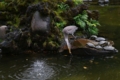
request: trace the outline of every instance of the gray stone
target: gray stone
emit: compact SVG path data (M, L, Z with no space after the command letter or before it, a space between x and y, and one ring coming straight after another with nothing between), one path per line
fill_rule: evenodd
M2 49L0 49L0 53L2 53Z
M50 17L48 16L42 16L37 10L33 15L32 19L31 24L32 31L38 31L45 32L49 32L50 26Z

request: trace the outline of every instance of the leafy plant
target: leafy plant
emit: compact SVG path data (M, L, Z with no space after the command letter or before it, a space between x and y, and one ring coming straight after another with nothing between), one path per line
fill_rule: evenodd
M77 25L79 25L83 30L87 32L91 35L95 34L96 36L98 33L97 25L98 26L100 26L99 22L97 20L89 19L88 18L87 12L85 11L83 11L82 14L78 14L78 15L74 17L74 19Z
M57 26L61 31L63 28L66 24L65 20L64 22L57 22L56 21L55 26Z
M29 37L27 40L28 47L30 47L30 46L32 42L31 38Z
M84 3L83 2L83 0L73 0L74 4L77 5Z
M4 40L0 39L0 43Z
M86 23L87 19L88 21L88 16L86 12L87 11L83 11L83 13L81 14L79 14L73 18L75 21L77 25L78 25L83 29L85 29Z
M5 10L7 3L6 4L3 0L3 2L0 2L0 10Z
M14 20L13 18L14 24L15 25L13 26L18 27L20 23L20 17L18 15L14 15Z
M64 3L65 2L60 2L62 3L58 4L58 8L64 11L68 9L69 7L69 5Z

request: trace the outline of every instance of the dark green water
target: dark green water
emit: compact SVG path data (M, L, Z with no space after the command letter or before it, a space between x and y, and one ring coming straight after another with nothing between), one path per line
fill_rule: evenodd
M63 55L44 57L39 55L23 56L3 56L0 60L0 80L120 80L120 53L117 53L119 54L113 56L104 58L102 57L81 57L75 56L72 58L71 58L67 56L61 56ZM104 7L96 6L91 6L90 9L95 10L95 9L99 9L100 13L100 17L99 20L102 26L100 28L100 35L103 36L104 36L109 39L114 41L115 43L115 47L120 51L120 28L120 6L108 6Z

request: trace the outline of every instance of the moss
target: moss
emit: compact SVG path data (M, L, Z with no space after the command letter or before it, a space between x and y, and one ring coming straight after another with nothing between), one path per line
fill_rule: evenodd
M0 10L5 10L6 8L6 4L8 4L4 2L0 2Z
M48 44L49 46L54 47L55 47L55 45L53 41L49 41Z
M4 40L0 39L0 43Z
M38 0L36 0L32 3L35 4L36 4L41 1Z
M39 46L37 45L39 44L35 43L33 45L35 48Z
M75 5L83 4L83 0L72 0Z
M44 49L47 45L47 42L45 40L43 43L43 44Z
M7 21L7 25L12 25L12 21Z
M20 23L20 17L16 15L15 15L13 20L14 24L12 24L16 27L18 27Z
M32 41L30 37L27 39L28 48L29 46L30 48L30 46L32 43Z
M78 11L79 12L78 8L76 8L73 10L70 9L76 7L75 4L72 3L72 6L69 6L69 3L66 2L69 0L13 0L7 4L7 6L6 10L10 12L10 15L6 15L7 20L7 24L12 25L16 27L18 27L20 28L21 25L27 26L26 25L28 26L26 27L30 27L30 23L32 15L33 12L37 10L41 12L41 14L45 15L46 16L50 15L50 16L52 19L50 27L51 25L51 33L50 31L49 36L45 36L43 37L39 34L33 35L31 39L31 36L30 36L25 33L24 36L26 35L27 36L26 39L23 39L26 41L26 45L30 46L33 40L34 40L34 44L32 45L37 46L43 46L43 48L45 48L49 46L50 47L59 47L60 45L59 46L59 41L57 41L57 39L61 39L63 36L61 31L65 26L71 24L69 25L73 25L75 24L73 20L73 14ZM28 6L29 6L30 10L31 9L29 14L29 10L27 15L26 13L25 13ZM20 21L26 22L25 25ZM22 18L24 15L24 19ZM22 19L24 20L21 20ZM81 33L80 34L81 36Z
M49 41L48 44L51 48L58 48L59 47L58 43L53 41Z

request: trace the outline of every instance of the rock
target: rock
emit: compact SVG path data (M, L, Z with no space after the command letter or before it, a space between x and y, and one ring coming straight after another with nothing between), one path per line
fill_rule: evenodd
M8 41L4 40L4 41L0 43L0 47L3 48L10 48L12 45L12 41Z
M99 42L92 40L87 39L79 38L80 39L70 40L72 53L74 55L95 55L93 56L98 55L112 55L118 52L118 50L111 46L112 47L103 47L105 48L102 47L98 44ZM63 40L62 45L59 50L60 53L65 53L63 54L68 53L68 49L64 41ZM88 45L92 45L92 47L86 46L86 43ZM109 49L110 48L112 49Z
M105 47L103 46L107 46L111 43L107 41L101 41L98 43L99 45Z
M116 49L112 46L107 46L103 47L105 50L114 50Z
M96 35L92 35L90 38L92 40L94 40L98 37Z
M90 10L86 10L88 14L89 18L88 16L89 20L91 18L97 20L99 19L99 11L97 10L92 10L94 11Z
M2 49L0 49L0 55L2 53Z
M105 41L106 39L102 37L97 37L96 35L92 35L90 38L91 40L95 40L99 42L100 41Z
M92 43L88 42L87 45L89 47L94 48L96 46Z
M49 32L50 26L50 17L48 16L42 16L37 10L33 15L32 19L31 24L32 31L36 31L45 32Z
M100 42L98 41L105 41L106 39L102 37L97 37L96 40L96 41Z
M1 27L0 25L0 39L4 39L6 34L7 26L6 25L2 25Z
M90 47L85 45L87 44L89 44L87 45L92 44L94 48L96 44L97 45L99 43L92 40L81 38L78 39L73 40L71 39L70 41L71 45L71 49L76 49L81 48ZM63 52L63 51L68 49L66 43L65 45L65 41L63 39L61 46L59 50L59 52Z
M101 49L103 48L99 45L95 46L96 49Z
M0 57L1 59L2 55L1 52L2 54L2 49L0 49Z

